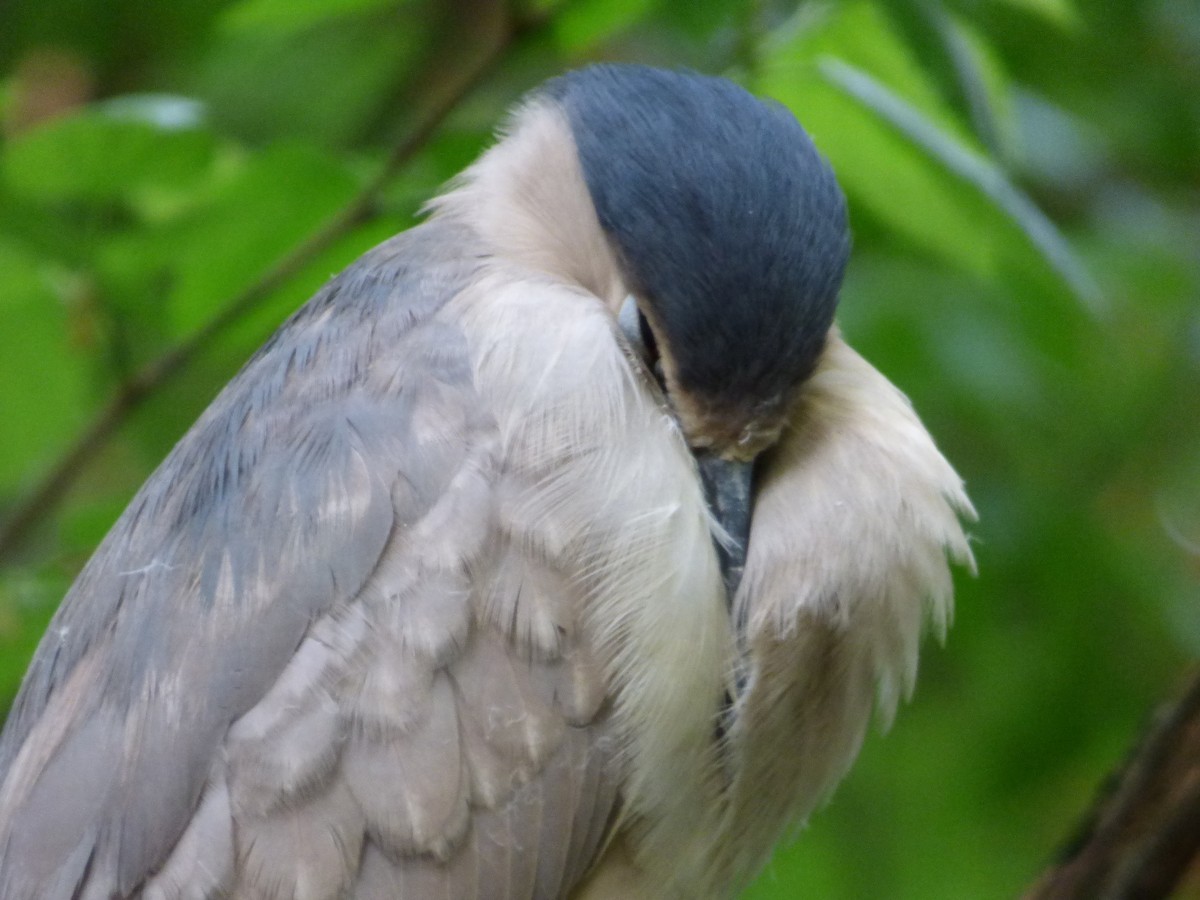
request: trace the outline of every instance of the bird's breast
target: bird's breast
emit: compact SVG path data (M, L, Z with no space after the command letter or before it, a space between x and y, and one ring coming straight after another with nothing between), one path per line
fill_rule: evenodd
M498 428L495 510L510 586L493 592L483 613L496 622L513 623L514 635L534 656L557 653L564 641L578 645L597 659L598 690L611 705L626 765L622 774L623 815L643 831L639 856L685 866L690 840L716 808L714 726L732 669L733 641L703 496L692 458L673 419L632 366L612 317L597 297L559 284L496 273L483 279L444 310L467 335L478 389Z

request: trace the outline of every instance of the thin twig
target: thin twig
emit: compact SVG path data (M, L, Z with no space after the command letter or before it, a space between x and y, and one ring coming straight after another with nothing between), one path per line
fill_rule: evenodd
M130 376L24 498L16 504L0 527L0 562L13 553L40 522L50 516L90 462L132 414L157 389L180 372L215 339L304 269L315 257L358 226L374 218L379 194L435 133L450 113L480 84L520 38L543 26L546 22L509 22L493 46L485 47L452 87L433 99L427 112L393 148L378 173L325 225L303 241L234 298L201 329Z
M1088 813L1063 858L1045 871L1023 900L1149 900L1168 897L1200 854L1200 673L1196 674L1182 697L1156 717L1135 750Z

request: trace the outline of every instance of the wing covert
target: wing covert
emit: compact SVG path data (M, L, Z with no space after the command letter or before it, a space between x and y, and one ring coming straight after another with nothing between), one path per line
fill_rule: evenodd
M196 810L216 752L230 725L261 700L295 656L313 622L350 602L369 580L393 531L423 516L445 490L482 422L462 334L433 316L471 277L452 249L463 245L463 230L441 223L414 230L377 248L330 283L280 329L219 396L137 495L73 586L37 652L0 744L0 894L8 898L70 896L79 882L84 896L131 893L165 858ZM316 714L290 725L298 739L281 742L294 750L311 744L328 722ZM275 759L298 782L314 777L328 759ZM430 406L442 412L437 433L426 433Z

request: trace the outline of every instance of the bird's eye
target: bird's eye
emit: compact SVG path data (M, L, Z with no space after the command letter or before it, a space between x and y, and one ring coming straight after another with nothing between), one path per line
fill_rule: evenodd
M645 317L639 311L638 316L639 330L645 350L646 362L650 367L659 386L665 390L666 386L662 361L654 334Z
M652 373L661 388L665 389L665 378L655 336L646 319L641 313L634 297L630 294L624 301L618 315L618 324L632 347L641 357Z
M638 318L639 331L650 361L654 363L657 372L661 367L659 366L660 358L655 337L646 318L638 311Z

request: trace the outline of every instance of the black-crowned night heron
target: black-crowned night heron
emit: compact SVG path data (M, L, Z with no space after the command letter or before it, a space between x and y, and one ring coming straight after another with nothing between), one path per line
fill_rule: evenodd
M970 511L960 483L899 391L850 349L831 324L849 245L844 201L831 172L791 114L723 80L628 66L596 66L553 80L518 108L503 138L432 205L430 220L368 252L294 315L228 386L141 490L74 584L36 654L0 744L0 894L6 900L70 898L698 898L731 896L761 865L784 826L806 817L850 766L876 703L887 718L913 682L923 619L945 628L952 593L946 555L971 558L956 514Z

